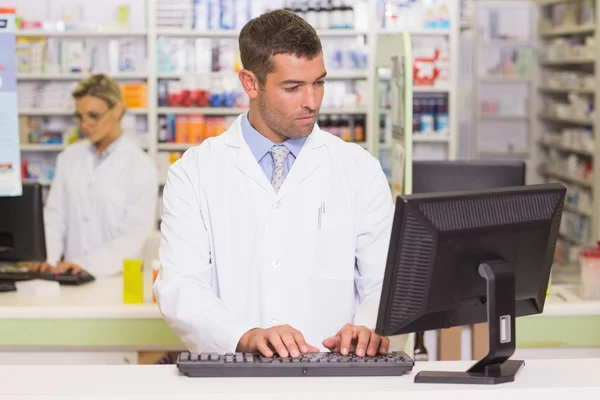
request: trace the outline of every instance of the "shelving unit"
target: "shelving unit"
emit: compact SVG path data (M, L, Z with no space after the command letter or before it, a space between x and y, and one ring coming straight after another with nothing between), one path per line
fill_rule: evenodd
M145 0L143 9L146 14L142 25L138 23L131 29L105 29L101 31L53 31L19 30L16 35L30 37L45 37L49 39L74 38L89 38L99 41L120 37L145 39L147 63L137 72L110 74L119 81L143 81L147 83L148 101L147 107L140 109L128 109L127 113L144 119L148 134L146 150L150 156L157 159L160 152L182 152L196 144L178 143L159 143L158 136L159 125L158 118L167 114L182 115L227 116L232 117L244 112L246 108L200 107L158 107L158 84L160 80L175 81L202 74L187 73L157 72L157 40L162 37L189 39L204 38L215 40L220 39L236 40L240 30L200 30L157 27L157 0ZM370 67L374 54L374 43L382 36L396 33L407 29L413 40L413 48L418 40L446 40L450 59L450 73L445 83L434 86L414 86L414 92L422 96L444 96L447 100L449 125L447 135L439 135L434 132L415 136L415 159L419 159L419 151L426 156L433 154L436 158L455 159L457 151L456 137L458 128L457 79L458 41L460 13L456 1L446 0L448 14L451 22L449 26L430 28L415 26L408 29L397 27L390 29L371 21L381 21L381 0L365 0L363 9L368 15L364 24L353 29L319 29L318 33L323 40L342 40L346 38L356 38L367 43L367 67L363 70L328 70L327 81L367 81L366 87L370 88L375 79ZM321 115L352 115L365 117L365 142L359 143L385 164L390 147L388 137L380 138L380 131L371 128L376 126L381 115L385 113L371 107L370 90L365 99L366 107L321 108ZM22 73L17 76L18 82L75 82L88 75L80 73L64 73L32 74ZM35 117L69 117L75 113L72 109L21 109L19 115ZM43 153L48 157L64 149L64 145L34 145L23 143L21 150L24 154ZM232 76L235 71L208 72L209 78ZM52 7L52 0L47 3L47 15ZM28 5L15 4L19 14L19 9ZM347 0L353 4L356 0Z
M540 84L537 88L542 112L537 115L540 131L540 138L537 143L541 162L538 170L544 181L564 183L568 189L557 250L555 270L558 275L563 270L569 270L573 275L578 274L578 255L582 246L594 245L600 238L599 222L600 212L600 173L597 168L596 155L600 153L600 141L596 140L599 115L594 104L600 93L599 88L600 80L596 71L599 54L598 39L596 32L600 15L596 3L594 8L588 8L592 2L585 0L538 0L540 19L538 32L540 43Z
M471 157L489 159L507 158L524 160L531 171L535 142L530 133L534 131L535 117L532 111L535 107L534 84L536 77L534 64L535 40L535 32L530 31L536 17L533 3L528 0L512 0L508 1L488 0L473 1L473 25L476 30L472 32L472 72L476 77L472 91L472 114Z

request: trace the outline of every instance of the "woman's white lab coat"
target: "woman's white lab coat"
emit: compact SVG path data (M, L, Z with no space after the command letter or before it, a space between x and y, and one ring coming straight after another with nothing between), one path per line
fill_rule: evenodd
M87 139L71 145L58 156L54 177L44 210L44 215L48 262L53 266L64 256L65 261L76 263L95 276L115 275L121 272L124 258L140 258L145 241L152 231L156 229L156 209L158 198L158 175L156 166L138 144L126 135L116 141L99 157L95 148Z
M233 352L242 334L252 328L289 324L302 332L308 343L323 349L322 342L348 322L374 328L376 319L393 218L394 207L388 183L378 160L358 145L346 143L315 126L278 193L276 193L243 139L239 117L225 133L189 150L170 169L165 189L160 252L161 269L154 290L166 321L191 351Z

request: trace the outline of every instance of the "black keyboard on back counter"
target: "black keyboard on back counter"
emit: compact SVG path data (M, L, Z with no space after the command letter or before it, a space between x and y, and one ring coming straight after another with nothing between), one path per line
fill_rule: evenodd
M79 285L94 281L95 277L89 274L74 275L69 273L64 273L54 274L43 272L44 273L30 271L25 268L12 266L8 267L4 267L0 268L0 282L13 282L30 280L35 279L39 279L55 281L62 285Z
M222 354L210 353L197 353L183 352L178 356L177 365L180 372L191 377L270 377L323 376L332 377L355 376L400 376L412 371L415 362L405 353L399 352L371 357L367 356L360 358L352 354L345 356L335 353L326 352L309 354L296 358L282 358L277 356L269 358L249 353Z
M5 292L11 292L16 291L16 287L14 282L4 282L0 281L0 293Z

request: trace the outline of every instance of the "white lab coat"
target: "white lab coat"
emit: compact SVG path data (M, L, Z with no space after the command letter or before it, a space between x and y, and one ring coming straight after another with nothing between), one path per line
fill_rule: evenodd
M133 139L125 136L118 140L101 161L87 139L71 145L58 155L54 177L44 210L44 216L48 263L55 266L64 254L64 260L78 264L95 276L113 275L122 271L123 259L140 257L146 239L156 226L156 209L158 198L158 175L156 166Z
M162 239L159 251L161 268L153 289L166 321L191 351L233 352L243 334L253 328L289 324L302 332L308 343L325 351L321 341L334 334L347 323L375 327L392 224L394 207L388 183L378 161L358 145L347 143L316 127L308 138L280 190L276 193L243 139L239 117L225 133L187 151L182 158L171 166L163 196ZM319 226L319 209L323 204L325 209Z

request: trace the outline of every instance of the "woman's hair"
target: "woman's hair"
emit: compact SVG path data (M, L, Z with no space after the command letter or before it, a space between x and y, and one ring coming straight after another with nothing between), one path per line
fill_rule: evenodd
M119 86L115 80L104 74L97 74L88 77L80 81L75 89L72 93L73 98L77 100L87 96L95 97L102 100L107 103L108 107L112 109L117 103L121 103L123 100L122 94Z

